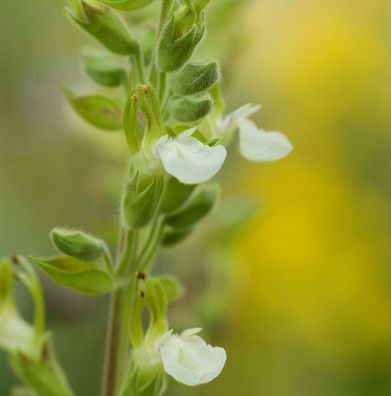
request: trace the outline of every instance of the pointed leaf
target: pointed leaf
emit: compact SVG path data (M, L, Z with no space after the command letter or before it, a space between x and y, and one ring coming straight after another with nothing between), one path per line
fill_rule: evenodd
M40 267L51 279L63 286L86 294L97 295L106 293L112 290L114 285L114 281L110 274L100 268L96 263L83 261L67 256L61 256L47 259L44 258L30 257L30 260Z

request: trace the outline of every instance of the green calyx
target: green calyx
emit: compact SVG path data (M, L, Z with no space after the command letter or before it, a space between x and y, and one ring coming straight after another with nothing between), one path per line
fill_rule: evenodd
M175 15L172 15L162 30L159 40L157 52L157 64L159 69L163 72L173 72L182 68L191 57L196 47L204 36L205 28L203 18L198 19L186 30L182 32L183 28L179 21L176 20Z
M183 96L198 94L206 91L212 88L219 80L219 68L217 62L211 62L204 64L188 64L179 72L173 76L172 83L172 89L175 94Z
M66 9L67 14L80 26L108 49L117 54L126 55L137 54L139 51L139 45L137 41L131 37L126 27L120 18L111 12L108 7L104 6L93 5L84 0L69 0Z
M153 219L158 211L164 186L163 179L160 169L152 168L148 169L146 163L146 169L142 170L136 166L131 168L130 176L125 188L123 195L121 207L122 222L130 230L140 229L146 227Z
M201 119L210 113L213 107L213 102L212 97L208 94L201 94L203 95L181 97L177 96L172 98L170 105L170 112L173 118L177 121L187 123L196 121Z

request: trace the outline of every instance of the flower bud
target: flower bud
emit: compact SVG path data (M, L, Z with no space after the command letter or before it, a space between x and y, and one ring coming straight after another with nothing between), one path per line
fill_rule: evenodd
M104 242L91 236L81 231L56 228L51 231L51 238L53 243L59 251L69 256L71 256L84 261L94 261L99 259L104 254Z
M100 95L90 95L78 96L73 93L71 89L64 85L64 91L69 103L77 114L88 123L93 126L103 130L110 131L118 130L122 129L123 116L122 113L122 107L119 101Z
M142 8L152 3L154 1L152 0L101 0L99 1L103 3L110 7L123 11L128 11L137 9Z
M122 208L122 220L125 226L129 229L139 229L147 226L154 217L159 207L161 196L163 189L163 178L159 175L153 175L137 171L132 177L125 188L123 196L121 208Z
M219 80L219 70L217 62L212 62L205 64L188 64L179 72L173 77L172 88L175 94L183 96L196 94L204 92L213 87Z
M171 100L170 109L171 114L176 121L183 122L193 122L198 120L204 117L212 110L213 104L213 100L209 94L204 94L202 95L186 97L175 97Z
M203 18L199 18L190 28L182 34L179 30L183 30L178 25L178 23L173 15L170 20L166 24L161 33L158 45L157 60L158 68L164 72L172 72L178 70L183 67L192 55L196 47L203 37L205 31L205 27L203 22Z
M137 41L131 37L125 25L108 7L102 6L92 5L83 0L69 0L66 10L67 14L79 25L99 41L104 46L111 51L118 54L125 55L136 54L139 50L139 45Z
M219 189L211 187L206 187L195 192L183 208L166 218L166 224L176 229L187 229L193 226L209 214L217 202L219 195Z
M126 74L125 70L116 63L110 56L102 55L88 55L83 57L86 72L95 82L101 85L109 87L115 87L120 85L124 82L126 78Z

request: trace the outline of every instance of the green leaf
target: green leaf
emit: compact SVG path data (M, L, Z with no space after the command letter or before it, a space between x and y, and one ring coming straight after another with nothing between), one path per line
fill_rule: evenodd
M44 258L30 257L30 260L40 267L51 279L63 286L80 292L92 295L97 295L104 294L112 290L114 285L114 281L111 275L98 267L97 263L83 261L78 259L66 256L57 257L46 259Z
M94 37L103 45L111 51L118 54L125 55L136 54L139 50L139 45L137 41L130 36L126 26L120 18L112 12L108 7L104 6L93 5L83 0L70 0L66 8L66 12L70 17L73 20L86 31Z
M188 200L195 188L195 185L186 185L182 183L175 178L170 175L167 179L161 203L160 210L163 213L168 213L172 212L177 209L181 206Z
M129 11L137 9L142 8L152 3L155 0L99 0L103 3L110 7L120 10L125 11Z
M218 199L219 195L219 190L216 188L206 187L195 192L183 208L166 218L166 224L176 229L187 229L193 226L210 213Z
M185 289L183 285L181 283L176 277L168 275L163 275L157 277L164 289L168 304L170 304L174 303L180 299L184 294L185 293Z
M69 102L78 115L90 124L100 129L110 131L122 129L122 121L123 117L122 112L122 107L116 100L100 95L96 95L76 96L69 88L65 86L64 91Z
M181 97L173 97L170 104L170 112L174 119L180 122L193 122L198 120L204 117L212 110L213 104L213 100L209 94L202 94L204 95Z
M126 71L113 60L110 56L104 55L87 55L83 57L85 69L88 75L97 83L104 86L111 87L115 87L121 85L125 81L126 77Z
M95 238L90 235L80 231L58 228L56 228L51 231L51 238L53 243L60 252L78 259L86 261L94 261L99 259L103 254L105 245L103 241Z
M171 228L167 228L166 226L166 228L163 235L162 241L162 245L166 247L170 247L175 245L181 242L187 238L191 233L192 232L192 228L179 229Z
M213 87L219 80L219 70L217 62L212 62L205 64L188 64L179 72L173 77L172 84L172 88L175 94L183 96L196 94L204 92Z

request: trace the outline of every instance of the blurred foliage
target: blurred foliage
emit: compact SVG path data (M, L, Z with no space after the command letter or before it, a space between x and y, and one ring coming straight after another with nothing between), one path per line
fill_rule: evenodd
M209 34L215 45L201 49L206 56L223 58L229 109L250 101L265 105L256 122L266 128L284 130L297 148L286 160L268 165L246 164L239 159L225 169L224 195L262 202L262 208L250 223L241 225L239 234L230 233L230 219L217 213L199 232L180 249L166 251L159 266L162 272L174 266L188 292L172 314L172 324L179 329L201 322L218 342L226 347L230 359L222 376L207 387L186 389L186 395L323 396L386 396L391 394L391 178L390 48L391 5L389 0L297 0L254 0L245 4L243 20L231 0L223 1L224 15L211 11L210 20L227 20L230 13L238 16L239 22L228 24L229 31L211 27ZM80 46L89 41L64 18L62 0L37 0L28 3L3 0L0 23L0 254L27 253L43 255L52 253L47 234L55 225L85 228L114 242L116 234L117 203L126 155L126 144L123 138L96 132L70 116L60 89L61 82L85 81L78 58ZM58 355L80 395L96 395L100 380L100 365L105 318L104 301L75 296L46 282L49 316ZM0 395L8 395L13 380L0 354ZM173 386L172 395L181 395L184 389Z

